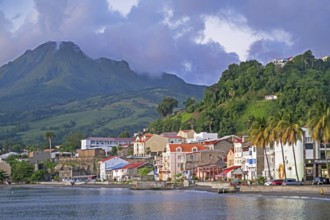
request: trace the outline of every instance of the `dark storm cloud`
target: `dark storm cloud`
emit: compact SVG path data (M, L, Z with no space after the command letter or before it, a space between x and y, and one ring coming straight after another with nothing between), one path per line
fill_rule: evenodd
M0 9L0 47L5 53L0 53L0 63L3 64L17 57L27 49L32 49L47 41L74 41L85 53L93 58L104 57L117 60L126 60L134 71L156 75L163 72L174 73L188 82L192 83L209 85L217 82L222 72L232 63L238 63L241 56L237 50L232 52L211 37L209 41L197 41L205 38L204 33L206 17L216 17L221 22L236 21L240 22L235 28L250 32L245 36L254 36L250 39L240 39L249 48L246 57L250 59L257 59L265 63L272 59L293 56L310 49L318 56L330 54L328 35L330 23L329 14L330 4L325 0L316 1L306 0L281 0L277 1L239 0L235 1L223 0L194 1L190 0L140 0L127 16L123 16L117 11L109 11L107 0L59 0L55 1L47 0L34 0L34 12L28 16L23 24L17 30L12 31L13 20L10 21ZM222 33L217 33L231 40L230 33ZM231 44L238 44L233 39Z

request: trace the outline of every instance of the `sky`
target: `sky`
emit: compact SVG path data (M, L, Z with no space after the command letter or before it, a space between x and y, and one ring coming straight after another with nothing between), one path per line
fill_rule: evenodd
M218 82L222 73L230 64L253 60L266 64L272 60L291 57L311 50L315 57L319 58L330 55L330 3L326 0L210 0L75 0L0 0L0 66L14 60L29 49L34 49L41 44L50 41L71 41L78 45L85 54L94 59L101 57L106 57L115 60L124 60L128 62L132 70L138 73L146 73L157 76L164 72L175 74L189 83L203 85L211 85Z

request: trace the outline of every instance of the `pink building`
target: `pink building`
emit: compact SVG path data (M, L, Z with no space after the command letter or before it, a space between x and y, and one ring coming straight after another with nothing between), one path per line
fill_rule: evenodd
M164 181L165 180L170 179L168 178L174 179L176 178L176 174L180 174L185 170L186 158L186 154L199 151L206 150L205 146L203 144L191 143L178 143L174 144L167 144L165 149L167 150L162 154L162 163L161 168L160 166L158 170L159 174L159 179Z

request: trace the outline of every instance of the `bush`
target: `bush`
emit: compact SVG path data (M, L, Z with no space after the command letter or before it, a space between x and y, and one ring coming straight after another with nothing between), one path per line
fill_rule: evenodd
M256 180L259 186L260 185L264 185L266 180L266 178L262 176L258 176L256 179Z

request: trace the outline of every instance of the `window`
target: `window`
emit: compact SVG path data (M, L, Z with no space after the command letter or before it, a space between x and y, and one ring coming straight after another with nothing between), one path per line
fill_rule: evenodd
M178 158L178 160L181 160L181 155L179 155Z
M308 143L312 143L313 142L311 137L305 137L305 142Z
M305 149L313 149L313 144L311 143L306 143L305 145Z
M192 161L193 159L193 155L191 153L190 158Z
M325 156L325 152L323 150L320 154L321 158L319 158L323 160L326 159Z
M195 146L192 150L193 152L197 152L197 148Z
M179 146L177 149L176 147L176 152L181 152L181 148Z

